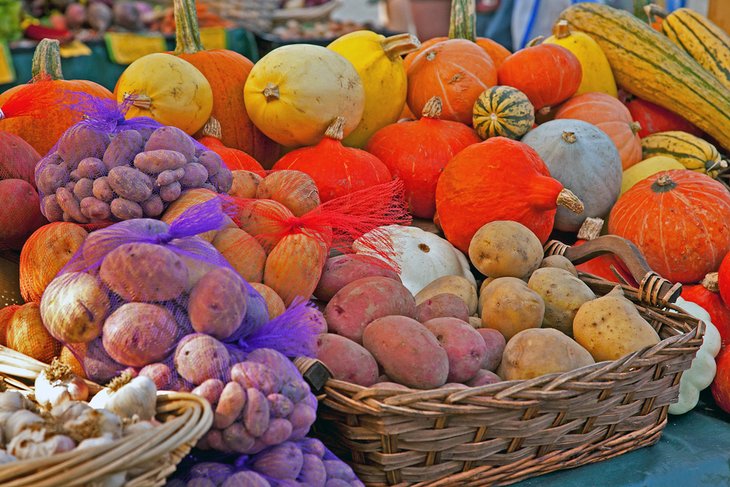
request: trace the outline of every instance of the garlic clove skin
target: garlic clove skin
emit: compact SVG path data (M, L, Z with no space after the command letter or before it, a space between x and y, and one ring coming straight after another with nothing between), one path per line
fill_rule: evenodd
M48 437L48 432L44 429L35 430L25 429L15 436L8 446L8 452L19 460L41 458L73 450L77 444L69 437L64 435L55 435Z
M6 441L12 442L19 433L30 426L37 424L38 425L42 424L44 421L42 417L30 411L24 410L20 410L13 413L6 419L3 430L3 435Z
M26 409L28 407L29 403L26 397L18 391L11 390L11 391L0 392L0 413L4 412L8 412L12 413L22 409Z
M89 388L85 381L77 376L69 382L67 388L72 400L77 401L86 401L89 396Z
M35 393L36 401L43 407L49 409L71 400L76 400L83 401L87 399L89 392L88 387L82 379L74 375L68 366L59 362L57 359L52 364L38 375L35 381Z
M92 408L101 409L107 409L117 414L123 418L131 418L136 415L143 420L151 420L156 413L157 390L153 381L147 377L141 376L130 379L128 375L124 374L118 378L112 381L108 387L95 395L89 403Z
M61 404L55 407L50 411L51 415L61 423L74 419L80 416L84 411L92 409L88 404L83 402L70 401Z
M0 465L11 463L18 460L17 459L17 458L12 455L8 453L4 450L0 449Z
M107 410L89 408L81 413L78 417L66 421L63 426L66 431L74 438L78 440L107 436L112 439L120 438L122 434L122 420L116 415Z

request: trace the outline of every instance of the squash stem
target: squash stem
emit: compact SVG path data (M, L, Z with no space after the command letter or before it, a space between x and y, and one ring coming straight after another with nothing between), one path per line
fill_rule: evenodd
M409 33L405 33L392 36L387 38L382 41L382 46L385 53L391 60L395 60L400 57L415 51L419 48L421 44L417 37Z
M451 39L463 39L476 42L476 0L452 0L451 7L449 33L448 37Z
M32 60L32 77L35 79L46 76L53 80L64 80L61 67L60 44L57 39L46 39L40 41L34 52Z
M125 93L124 98L125 101L130 100L132 106L145 110L151 109L151 98L146 95L137 94L133 93Z
M327 129L325 133L325 137L340 141L344 138L345 117L338 116L331 124Z
M280 96L279 87L270 82L264 87L263 94L267 102L276 101L274 100L279 100Z
M659 6L655 4L650 4L643 7L645 13L650 23L654 23L658 19L664 19L668 16L668 12Z
M600 236L602 229L604 225L604 220L600 218L587 217L578 231L577 238L583 240L589 241L594 240Z
M215 138L220 140L222 136L222 129L219 121L215 118L211 116L208 121L203 128L201 132L201 136L207 136Z
M174 0L173 2L175 23L176 27L176 43L175 54L192 54L205 50L200 38L197 14L194 0Z
M560 192L556 201L558 206L562 206L566 208L574 213L578 214L583 213L584 209L584 205L576 195L566 188L563 188Z
M638 133L642 128L641 124L639 122L633 121L630 123L630 127L634 135L638 134Z
M439 119L441 115L442 111L442 102L439 96L434 96L428 100L424 107L422 111L422 117L434 119Z
M553 29L553 35L558 39L562 39L570 36L571 32L570 31L568 21L561 19L555 25Z
M561 136L564 141L569 144L571 144L575 143L577 139L575 133L570 131L564 131Z
M716 293L719 292L719 272L713 272L706 275L701 284L709 291Z

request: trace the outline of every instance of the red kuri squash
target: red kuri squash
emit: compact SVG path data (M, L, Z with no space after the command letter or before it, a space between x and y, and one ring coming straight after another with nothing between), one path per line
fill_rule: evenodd
M725 304L719 292L720 290L718 273L711 273L706 275L700 284L690 285L685 285L682 289L682 297L688 301L695 303L705 309L709 314L713 323L720 333L723 347L730 343L730 310Z
M341 196L391 180L390 172L383 162L373 155L363 150L346 147L341 143L343 136L344 118L338 117L327 130L323 139L314 146L297 149L285 155L273 166L273 170L279 170L288 169L301 171L309 175L317 185L322 203Z
M484 224L498 220L512 220L529 227L544 244L552 231L557 205L563 205L576 212L583 212L583 205L573 193L563 187L561 183L551 177L546 165L535 151L526 144L503 137L495 137L465 148L448 163L437 183L436 204L440 224L448 240L462 251L467 252L472 237Z
M704 174L683 170L673 170L658 173L639 182L621 196L612 210L609 219L609 233L618 235L630 240L639 247L651 268L670 281L686 283L697 282L708 273L716 270L730 249L730 221L727 217L730 212L730 193L723 185Z
M604 93L594 92L579 95L570 99L560 107L556 114L555 119L575 119L584 121L597 126L611 138L619 151L624 171L642 160L642 154L641 141L639 135L640 125L634 121L628 109L616 98Z
M253 172L263 177L265 176L265 171L255 158L243 151L225 146L221 139L221 128L220 123L212 116L202 130L202 136L197 140L202 144L219 155L230 171L239 170L244 170Z
M730 252L724 256L724 257L719 268L718 275L718 287L719 291L724 303L730 303Z
M626 105L632 117L641 127L637 135L642 138L655 133L670 131L683 131L699 137L703 136L703 132L681 116L674 113L662 107L639 98L634 98L626 103Z
M461 123L439 119L442 107L440 98L434 96L426 105L421 118L416 121L407 121L389 125L377 131L369 140L366 150L380 159L388 168L393 176L403 180L405 188L405 196L410 212L416 217L429 219L433 218L435 211L435 194L438 178L449 160L467 146L481 142L475 131Z
M543 44L524 48L511 55L503 62L498 71L499 84L513 87L526 94L536 111L541 110L546 111L551 107L571 97L578 89L582 80L582 67L577 57L564 47L553 44Z

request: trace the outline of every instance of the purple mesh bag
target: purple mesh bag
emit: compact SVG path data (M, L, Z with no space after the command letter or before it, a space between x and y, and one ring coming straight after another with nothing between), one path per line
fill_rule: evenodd
M215 152L208 150L180 129L162 125L146 116L124 120L129 103L119 105L113 100L97 98L84 93L72 92L68 94L74 101L69 108L84 114L84 120L70 127L46 156L39 161L35 169L35 176L41 201L41 212L50 221L68 221L85 224L90 223L128 220L138 218L159 218L168 206L179 198L182 192L189 189L204 188L217 193L226 193L232 186L232 173Z

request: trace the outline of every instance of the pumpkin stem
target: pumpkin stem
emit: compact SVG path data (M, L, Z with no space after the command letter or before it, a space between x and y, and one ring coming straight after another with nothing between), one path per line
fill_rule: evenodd
M558 206L562 206L577 214L583 213L584 209L584 205L576 195L566 188L563 188L560 192L558 196L556 201Z
M638 134L638 133L642 128L640 123L636 121L632 121L630 124L630 127L634 135Z
M130 383L133 378L131 371L124 371L117 377L113 379L107 384L107 388L115 392L119 390L122 387Z
M714 272L706 275L701 284L709 291L716 293L719 292L719 272Z
M204 50L200 37L196 8L194 0L173 0L176 40L175 54L193 54Z
M64 80L61 68L60 44L57 39L46 39L40 41L34 52L32 60L32 77L35 78L46 76L53 80Z
M553 31L553 35L558 39L562 39L570 36L571 33L569 27L567 20L561 19L554 26Z
M222 129L219 121L215 118L211 116L204 126L201 132L201 136L207 136L215 138L220 140L222 136Z
M151 106L151 99L149 96L140 94L132 93L125 93L124 98L125 101L130 100L132 101L131 105L137 108L145 110L149 110Z
M598 218L588 217L583 223L578 232L577 237L579 239L589 241L594 240L600 236L602 229L604 225L604 219Z
M279 87L270 82L264 87L263 94L268 102L279 100L280 96Z
M386 55L392 60L394 60L402 56L415 51L422 45L416 36L408 33L404 33L385 38L381 43L381 44Z
M568 131L564 131L561 136L564 141L569 144L572 144L576 142L576 136L574 132Z
M422 117L430 118L435 119L439 119L441 115L442 111L442 101L439 96L434 96L428 100L424 107L422 111Z
M451 7L450 22L448 38L452 39L463 39L476 42L476 0L452 0Z
M654 181L651 187L654 192L661 193L670 191L675 188L676 188L677 184L672 180L668 173L663 173Z
M344 138L345 117L338 116L331 124L327 129L325 133L325 137L333 139L340 141Z
M525 47L533 47L539 44L544 40L544 36L538 36L529 41Z

